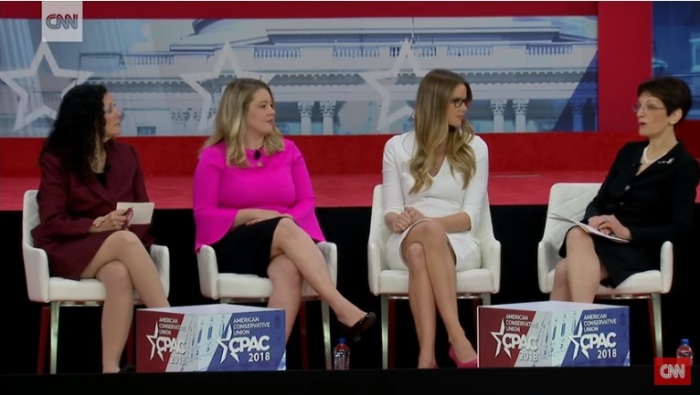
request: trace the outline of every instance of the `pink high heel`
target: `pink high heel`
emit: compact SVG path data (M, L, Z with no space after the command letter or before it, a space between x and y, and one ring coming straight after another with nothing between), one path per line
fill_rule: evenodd
M470 361L466 362L460 362L457 357L453 347L451 346L450 345L448 353L449 357L453 360L459 369L465 369L478 368L478 357Z

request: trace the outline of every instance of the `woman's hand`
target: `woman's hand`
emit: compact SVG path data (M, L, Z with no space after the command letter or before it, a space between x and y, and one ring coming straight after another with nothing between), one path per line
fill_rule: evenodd
M605 222L605 216L601 215L599 216L593 216L588 219L588 224L593 227L600 230L601 225Z
M99 232L119 230L125 229L125 225L127 225L127 218L125 214L128 209L121 209L119 210L115 210L104 216L99 217L93 221L93 225L90 230L91 233L95 233Z
M423 219L427 219L427 217L420 212L420 211L415 208L411 207L406 207L405 212L409 215L411 220L411 224Z
M613 215L604 215L603 218L604 222L599 226L599 230L604 233L608 234L612 234L622 239L631 240L631 233L628 228L622 225L617 218Z
M290 214L283 214L277 211L273 210L259 210L256 214L256 218L250 220L245 223L245 225L250 225L266 220L279 217L286 217L295 220Z
M390 227L392 231L396 233L400 233L404 231L412 224L410 216L407 212L403 211L403 212L395 214L391 220L391 225Z

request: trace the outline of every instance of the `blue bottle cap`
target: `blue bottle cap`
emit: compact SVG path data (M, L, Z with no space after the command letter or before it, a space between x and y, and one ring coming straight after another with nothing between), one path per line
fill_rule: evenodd
M689 339L681 339L681 344L684 345L689 345Z
M341 338L340 337L338 341L340 344L344 344L346 343L346 339L342 337Z

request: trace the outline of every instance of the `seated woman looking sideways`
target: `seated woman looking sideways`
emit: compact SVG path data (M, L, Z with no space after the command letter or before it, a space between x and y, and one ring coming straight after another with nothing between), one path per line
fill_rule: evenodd
M315 201L310 178L302 154L293 142L285 138L274 124L275 105L271 89L263 81L242 78L229 83L223 93L216 117L214 131L202 150L194 177L193 204L196 229L196 252L204 245L209 245L215 250L220 272L251 274L271 279L273 289L267 305L272 308L283 308L286 313L286 339L291 333L301 300L302 281L306 280L335 313L339 321L347 327L348 335L356 338L376 321L376 314L364 312L341 295L333 284L326 261L316 243L325 240L315 214Z

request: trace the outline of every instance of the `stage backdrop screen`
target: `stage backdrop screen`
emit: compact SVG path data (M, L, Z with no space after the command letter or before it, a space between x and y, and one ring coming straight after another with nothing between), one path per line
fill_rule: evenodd
M432 68L446 68L464 75L472 86L475 98L467 114L478 133L597 131L598 61L598 24L596 16L561 16L553 17L444 17L356 18L143 20L139 19L84 20L82 42L42 42L41 19L0 19L0 137L44 137L49 131L63 94L76 83L105 83L124 112L123 134L127 136L178 136L209 135L223 88L233 79L247 77L268 81L275 95L278 127L287 135L352 135L401 133L412 129L412 114L418 82Z

